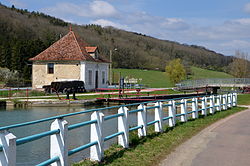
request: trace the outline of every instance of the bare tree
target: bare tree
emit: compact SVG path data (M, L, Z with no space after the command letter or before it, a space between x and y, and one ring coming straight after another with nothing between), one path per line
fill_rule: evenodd
M231 74L236 77L240 78L249 77L249 71L250 73L249 69L250 65L249 66L250 62L248 60L248 53L240 52L242 51L238 50L235 53L235 58L234 58L232 63L229 64L229 69Z

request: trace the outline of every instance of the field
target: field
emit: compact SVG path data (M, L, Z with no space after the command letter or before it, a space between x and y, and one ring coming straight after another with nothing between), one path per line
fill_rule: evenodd
M162 87L162 88L167 87L173 87L174 85L170 82L169 78L165 72L148 70L128 69L113 69L115 83L119 78L120 73L122 77L137 78L137 79L141 78L143 80L139 83L142 84L143 84L149 87L157 88ZM214 78L230 78L234 77L226 73L208 70L195 67L190 68L192 69L193 74L191 77L191 79Z

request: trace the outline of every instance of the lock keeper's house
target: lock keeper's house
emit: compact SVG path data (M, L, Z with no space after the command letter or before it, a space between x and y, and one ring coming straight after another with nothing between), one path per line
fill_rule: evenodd
M97 88L106 88L108 85L108 77L109 61L102 58L99 52L98 47L93 47L89 46L86 42L80 39L74 32L70 30L68 34L63 37L53 44L48 48L36 56L28 60L33 61L32 68L32 89L39 89L46 85L50 85L54 81L70 81L77 80L84 81L86 90L91 90Z

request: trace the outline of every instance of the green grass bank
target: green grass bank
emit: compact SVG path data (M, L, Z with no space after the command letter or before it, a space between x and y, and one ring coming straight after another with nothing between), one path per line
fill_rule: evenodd
M119 78L120 73L122 77L137 78L137 79L141 78L142 79L141 84L147 85L149 87L158 88L171 87L175 86L170 82L170 80L166 73L161 71L146 70L132 69L113 69L114 76L114 80L117 82ZM195 67L191 67L191 68L193 75L190 76L190 79L194 79L213 78L232 78L234 77L226 73L222 72L215 71L203 69Z
M179 145L199 132L206 127L217 121L235 113L236 113L245 109L246 108L236 107L225 111L217 112L213 115L210 115L206 117L201 117L195 120L191 120L186 123L182 123L178 122L175 128L164 127L164 132L160 134L153 132L153 127L149 128L148 136L141 139L137 138L136 132L130 133L130 148L124 149L117 145L113 145L112 147L105 151L105 157L102 163L92 162L88 160L78 163L72 165L75 166L100 166L104 165L119 166L129 165L138 166L149 166L158 164L161 160Z

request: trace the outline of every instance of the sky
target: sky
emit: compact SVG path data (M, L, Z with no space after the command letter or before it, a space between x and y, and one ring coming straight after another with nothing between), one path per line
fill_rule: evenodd
M103 26L112 26L116 28L140 33L160 39L175 41L183 44L204 46L209 49L225 55L234 55L236 50L239 50L246 53L250 53L250 0L0 0L1 3L8 6L14 5L18 8L28 9L30 11L39 11L64 20L68 22L75 23L80 25L91 24L97 24Z

